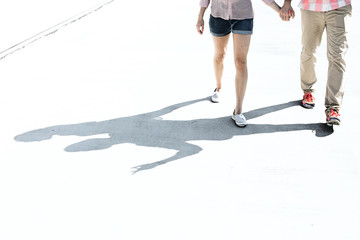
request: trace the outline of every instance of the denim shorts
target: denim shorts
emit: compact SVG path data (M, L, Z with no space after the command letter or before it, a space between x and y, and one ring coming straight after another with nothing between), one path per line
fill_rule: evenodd
M225 20L221 18L216 18L211 15L210 16L209 25L211 34L215 36L220 37L225 36L231 33L231 32L235 34L244 34L251 35L253 32L253 19L233 20Z

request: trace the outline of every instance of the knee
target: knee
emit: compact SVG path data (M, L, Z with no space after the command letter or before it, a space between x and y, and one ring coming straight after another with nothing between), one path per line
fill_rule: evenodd
M238 71L245 71L247 68L247 63L246 59L242 59L238 58L236 59L235 60L235 66Z
M302 63L309 62L316 62L317 58L316 60L316 49L308 48L303 48L301 52L301 61Z
M216 53L214 57L214 61L217 63L223 63L223 62L225 58L226 53L224 52L220 52L222 53Z
M328 59L330 66L334 66L342 72L345 72L346 66L345 60L341 54L328 54Z
M303 47L301 52L301 56L311 57L315 55L316 54L316 50L318 49L314 48L307 48Z
M343 45L338 45L329 47L328 49L327 56L329 61L334 62L340 63L344 62L345 56L348 49L348 45L346 44L341 44Z

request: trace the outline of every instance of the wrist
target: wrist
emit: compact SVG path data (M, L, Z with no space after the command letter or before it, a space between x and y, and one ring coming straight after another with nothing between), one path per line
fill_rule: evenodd
M291 7L291 1L284 1L284 2L283 6L290 7Z

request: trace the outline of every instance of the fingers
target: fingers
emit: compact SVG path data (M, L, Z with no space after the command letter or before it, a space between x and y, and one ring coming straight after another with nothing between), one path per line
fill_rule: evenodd
M196 25L197 31L200 35L202 35L204 31L204 25Z
M290 19L290 18L289 14L281 14L280 12L280 18L284 21L289 21Z
M197 32L200 34L204 33L203 32L202 28L203 30L202 26L198 26L197 24L196 29L197 27Z
M290 19L291 18L287 15L283 16L282 15L282 20L285 21L289 21Z
M287 11L289 12L280 11L279 15L282 20L285 21L290 21L290 19L295 17L295 12L291 9L289 10Z
M294 19L295 17L295 13L293 9L291 8L289 11L289 13L290 17Z

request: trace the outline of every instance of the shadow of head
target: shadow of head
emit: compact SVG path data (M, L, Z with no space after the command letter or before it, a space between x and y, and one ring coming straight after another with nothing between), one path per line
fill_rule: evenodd
M302 124L283 124L279 125L265 124L250 124L245 128L238 128L229 117L187 120L182 121L174 120L162 120L160 116L167 114L177 109L209 99L204 98L171 105L157 111L137 115L98 122L89 122L74 124L53 126L26 132L15 137L15 141L28 142L41 141L51 139L53 135L66 136L87 136L91 138L66 146L65 151L70 152L89 151L106 149L112 146L124 143L131 143L140 146L154 147L177 150L177 152L174 156L160 161L135 167L134 172L153 168L160 165L189 156L199 153L202 149L199 146L189 143L189 141L202 140L222 141L230 139L236 136L264 133L269 133L299 131L309 130L315 133L316 137L323 137L328 136L333 133L333 129L322 123ZM244 114L249 120L267 114L288 108L299 105L299 100L266 107L250 111ZM109 137L101 138L96 136L104 133Z

